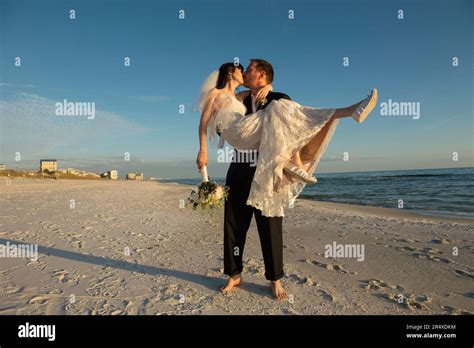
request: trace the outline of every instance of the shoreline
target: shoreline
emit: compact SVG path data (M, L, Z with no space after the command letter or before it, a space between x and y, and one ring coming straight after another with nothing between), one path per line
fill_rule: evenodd
M296 202L300 201L309 202L319 207L334 209L339 211L350 210L360 213L379 216L384 216L394 218L411 219L435 222L447 222L465 224L474 224L474 217L446 215L442 214L437 215L433 214L425 213L415 210L402 209L382 207L366 205L361 205L345 203L339 203L314 200L305 196L306 197L299 197ZM92 180L95 181L100 181L104 183L150 183L168 186L187 188L195 187L197 185L180 183L172 181L152 181L148 180L140 181L121 179L117 180L113 180L102 178ZM12 177L0 176L0 180L22 180L48 182L48 180L52 182L60 182L61 180L82 182L91 180L93 179L73 178L67 178L56 180L51 178L39 179L41 178Z
M344 203L339 203L315 200L305 196L297 198L297 200L316 203L316 204L321 207L334 209L339 211L343 208L347 208L347 210L351 210L372 215L380 216L381 215L389 217L422 220L427 220L435 222L448 222L468 224L474 224L474 217L446 215L441 214L437 215L422 212L415 210L402 209L382 207ZM170 184L176 186L193 187L196 185L190 184L186 184L174 182L158 182L161 184Z
M394 218L436 222L447 222L465 224L474 224L474 218L464 217L458 217L439 215L440 216L429 215L425 215L417 211L411 210L371 206L357 205L342 203L337 203L322 201L317 201L306 198L301 198L303 201L316 203L320 207L332 209L340 211L346 208L350 211L362 213L370 215L382 216Z

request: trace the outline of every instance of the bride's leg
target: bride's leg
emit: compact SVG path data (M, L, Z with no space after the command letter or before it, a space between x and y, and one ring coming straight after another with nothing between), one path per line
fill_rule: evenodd
M343 108L339 108L335 110L334 114L332 115L331 120L343 118L348 117L350 117L357 108L362 102L361 100L360 102L359 102L348 107Z
M307 172L307 168L303 162L304 161L308 161L313 159L317 151L321 145L328 132L331 123L333 119L330 119L322 129L304 146L300 150L295 153L291 159L292 162L302 169Z
M301 161L308 161L313 159L321 145L329 130L333 120L332 119L326 123L326 124L307 144L300 149L300 154L299 154Z
M351 115L356 109L359 106L360 102L357 103L345 108L340 108L336 110L330 119L326 124L309 142L293 155L291 161L297 165L303 170L307 171L307 169L303 162L313 159L317 151L321 145L328 132L330 125L333 120L351 116Z
M293 156L291 160L294 163L302 169L306 171L305 167L301 159L300 155L300 151L297 151Z
M330 127L331 122L337 119L348 117L352 117L352 115L357 108L364 100L363 100L345 108L340 108L336 109L334 113L330 119L317 135L315 135L300 151L300 156L301 161L307 161L313 159L317 151L325 138Z

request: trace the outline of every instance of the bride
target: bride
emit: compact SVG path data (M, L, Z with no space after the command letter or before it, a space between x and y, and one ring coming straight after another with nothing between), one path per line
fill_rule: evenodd
M375 106L377 101L377 90L373 89L367 98L346 108L332 109L322 109L302 105L288 99L273 100L265 108L247 115L243 100L251 92L247 90L236 94L236 88L244 84L243 65L231 63L225 63L216 71L211 74L201 89L201 97L197 106L202 111L199 128L200 149L196 162L200 171L208 162L206 137L213 143L216 134L220 135L219 148L223 147L225 141L239 151L258 151L258 160L247 203L262 211L262 215L270 217L284 216L284 209L293 203L308 182L313 184L317 181L313 174L335 130L340 118L351 117L361 124ZM261 89L257 97L262 104L266 102L265 96L273 89L270 84Z

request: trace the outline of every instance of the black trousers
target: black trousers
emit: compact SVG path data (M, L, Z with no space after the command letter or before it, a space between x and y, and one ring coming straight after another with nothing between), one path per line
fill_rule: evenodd
M256 167L248 163L231 162L226 178L226 185L230 187L230 192L228 198L225 203L224 218L224 273L229 276L233 276L241 273L243 269L242 261L247 232L253 215L255 216L265 267L265 277L269 280L277 280L283 277L284 273L283 268L283 260L282 217L266 217L262 215L260 210L246 204Z

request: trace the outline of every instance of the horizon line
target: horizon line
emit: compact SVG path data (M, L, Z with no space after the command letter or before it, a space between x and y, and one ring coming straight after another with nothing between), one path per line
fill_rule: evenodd
M385 172L389 172L419 170L433 170L454 169L463 169L474 168L474 164L473 166L465 167L454 167L434 168L427 168L409 169L405 169L385 170L372 170L362 171L342 172L336 172L318 173L321 174L338 174L359 173L364 173ZM193 179L198 179L200 178L191 177L189 178L163 178L166 179L176 179L180 180ZM222 177L216 177L219 178L224 178Z

